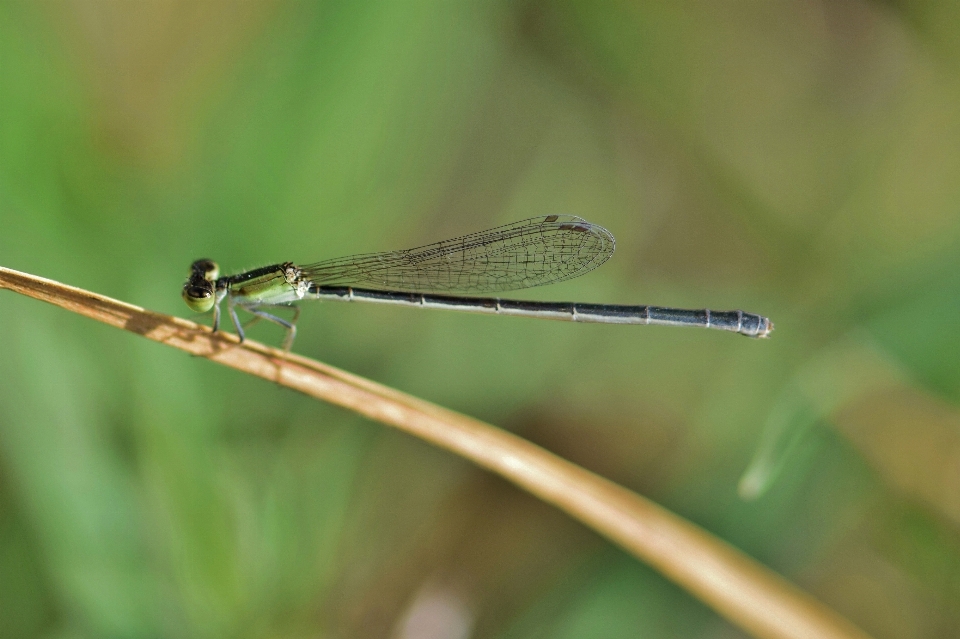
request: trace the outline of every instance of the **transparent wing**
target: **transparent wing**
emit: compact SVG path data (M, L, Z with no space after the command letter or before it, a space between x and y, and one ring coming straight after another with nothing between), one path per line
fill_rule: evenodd
M492 229L407 250L357 255L323 261L302 267L304 276L318 285L364 285L402 291L446 292L454 291L478 293L515 290L548 284L580 276L605 262L614 253L615 241L610 231L574 216L551 215L523 220Z

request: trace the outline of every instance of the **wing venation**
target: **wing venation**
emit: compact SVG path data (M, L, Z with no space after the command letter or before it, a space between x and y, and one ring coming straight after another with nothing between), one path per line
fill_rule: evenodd
M553 283L580 276L605 262L614 252L615 240L608 230L574 216L551 215L523 220L488 230L405 250L357 255L323 261L303 267L304 275L318 285L369 286L401 291L446 292L471 292L484 293L515 290Z

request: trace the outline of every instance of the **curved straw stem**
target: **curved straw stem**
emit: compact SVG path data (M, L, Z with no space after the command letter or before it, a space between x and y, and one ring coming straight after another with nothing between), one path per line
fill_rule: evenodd
M73 287L0 267L0 287L33 297L287 387L343 407L416 436L470 460L562 510L652 566L747 632L765 639L867 639L867 635L832 610L753 559L695 525L636 494L501 429L307 358L288 354L249 340L240 345L231 334L212 334L209 329L188 321L157 313Z

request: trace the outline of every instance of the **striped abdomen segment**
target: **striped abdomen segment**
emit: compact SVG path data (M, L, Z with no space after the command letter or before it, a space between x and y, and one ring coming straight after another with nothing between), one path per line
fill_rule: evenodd
M692 310L650 306L607 305L566 302L544 302L388 291L337 286L312 286L307 297L344 301L357 301L470 312L530 317L580 322L680 326L695 326L729 331L756 338L768 337L774 326L766 317L737 310L731 311Z

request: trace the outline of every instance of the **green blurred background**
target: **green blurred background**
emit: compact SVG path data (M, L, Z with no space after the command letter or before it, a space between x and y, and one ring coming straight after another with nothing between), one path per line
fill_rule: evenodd
M778 328L769 341L698 330L565 324L362 305L309 304L295 350L504 427L662 503L761 560L880 638L960 636L960 5L948 0L746 2L428 1L91 2L0 2L0 264L190 318L179 292L192 259L214 257L227 273L287 259L298 262L413 246L537 215L572 213L609 228L618 238L618 252L600 271L519 298L743 309L771 316ZM12 293L0 293L0 637L501 639L744 636L700 603L586 529L502 481L420 441L269 384ZM282 331L258 324L252 337L278 345Z

